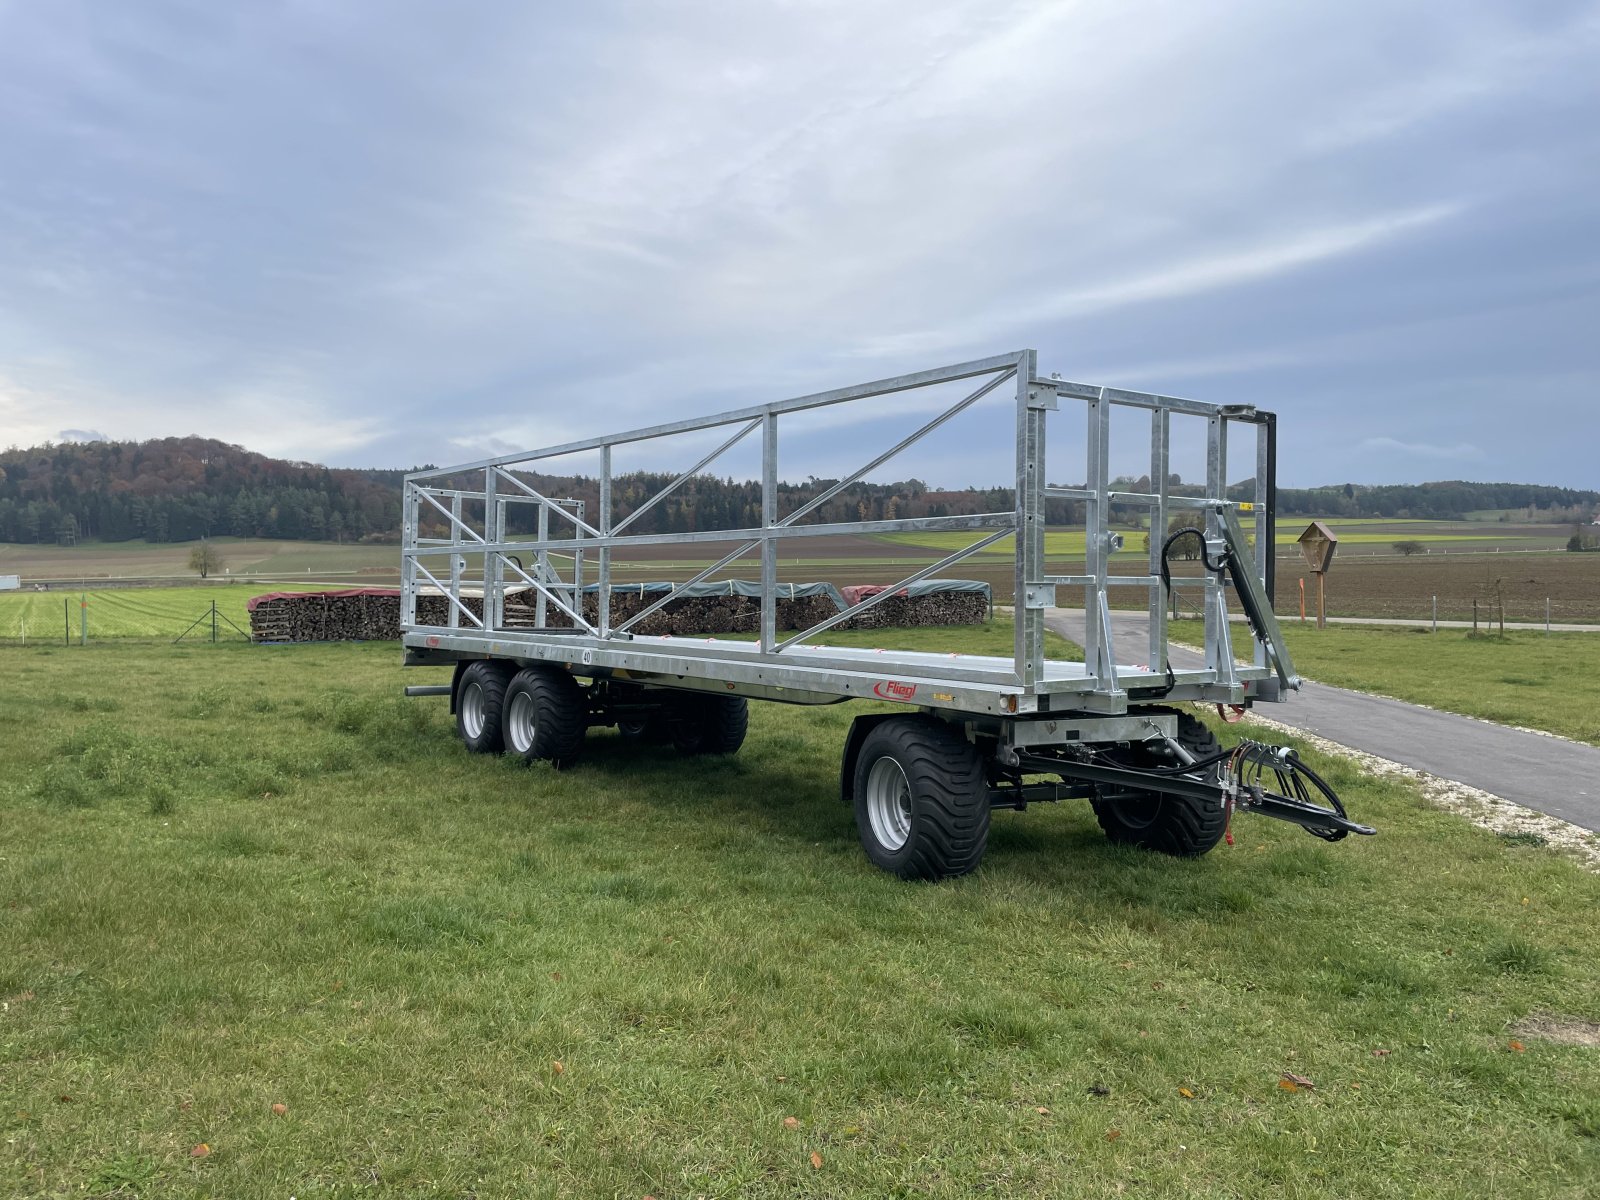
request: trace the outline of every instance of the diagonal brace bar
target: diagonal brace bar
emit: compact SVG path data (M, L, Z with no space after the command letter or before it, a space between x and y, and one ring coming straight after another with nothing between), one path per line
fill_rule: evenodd
M415 493L424 499L451 522L452 526L479 544L485 544L485 539L463 521L457 514L446 508L435 499L426 489L418 488Z
M1013 530L1002 529L905 578L876 594L803 631L775 646L774 652L780 652L792 645L807 640L814 634L823 632L889 598L908 585L919 581L979 551L998 540L1011 535Z
M682 474L667 485L622 521L612 526L611 532L614 537L641 516L666 498L684 483L696 475L709 464L743 439L761 425L761 419L752 421Z
M781 527L790 525L837 495L917 441L966 409L1015 375L1015 370L1005 370L869 463L798 508L777 524Z
M501 467L492 468L498 477L507 481L524 492L530 497L549 507L554 512L572 522L576 526L596 538L604 536L600 530L589 524L574 513L562 507L559 502L542 494Z
M485 629L484 623L453 595L450 588L443 583L426 568L413 559L414 570L428 579L433 585L439 589L458 611L481 630Z
M660 599L634 615L612 630L613 634L625 632L635 624L657 611L673 599L677 591L697 584L760 544L759 539L743 544L713 564L705 568L683 584L679 585Z
M593 635L598 636L598 630L559 598L552 589L526 572L512 559L500 553L501 564L519 576L535 589L558 609ZM575 599L580 593L574 592Z

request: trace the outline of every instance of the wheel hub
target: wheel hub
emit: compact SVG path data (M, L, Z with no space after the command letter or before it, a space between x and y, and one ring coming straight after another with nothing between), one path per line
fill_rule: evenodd
M892 758L885 755L871 765L866 783L866 807L873 834L885 850L898 850L906 844L911 831L912 811L910 787L903 768Z
M526 754L534 744L536 733L533 698L526 691L517 690L510 703L505 719L505 734L508 745L515 753Z
M485 722L484 711L484 696L481 684L473 682L463 689L459 702L462 726L468 737L475 740L483 734Z

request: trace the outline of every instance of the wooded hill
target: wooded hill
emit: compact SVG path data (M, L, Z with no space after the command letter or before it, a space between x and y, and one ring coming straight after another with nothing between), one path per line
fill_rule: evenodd
M398 533L402 471L337 469L278 460L211 439L171 438L142 442L67 443L0 452L0 542L185 541L220 535L318 540L394 540ZM1279 490L1281 516L1460 519L1474 510L1509 510L1518 520L1555 523L1592 520L1600 504L1598 492L1533 485L1449 481L1416 485L1344 486ZM939 490L915 478L894 482L854 485L819 509L810 520L830 522L1002 511L1012 507L1010 488ZM640 533L759 525L760 484L704 475L691 480L629 528ZM614 511L624 517L674 478L666 473L641 472L619 476L614 482ZM594 478L526 476L530 485L547 495L584 500L591 521L598 511L598 486ZM780 485L779 512L786 512L830 487L836 481L813 477ZM1046 520L1055 525L1082 521L1080 505L1050 500ZM513 505L513 531L528 532L527 506ZM1119 490L1148 491L1147 477L1116 480ZM1199 490L1174 476L1169 485L1177 494L1196 494ZM1246 482L1230 489L1236 498L1249 498L1254 486ZM1133 508L1113 515L1130 521L1141 514ZM442 530L442 519L426 522L434 534Z
M22 542L123 541L142 537L154 542L185 541L217 535L351 541L394 530L398 520L398 477L385 483L364 472L282 461L211 439L169 438L141 442L66 443L0 453L0 541Z

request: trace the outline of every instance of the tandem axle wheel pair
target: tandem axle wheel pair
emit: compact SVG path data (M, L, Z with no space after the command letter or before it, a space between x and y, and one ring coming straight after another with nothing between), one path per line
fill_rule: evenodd
M685 754L722 754L735 752L744 740L748 722L747 701L738 696L621 688L602 681L586 687L564 669L539 664L522 668L497 659L459 663L451 690L459 737L471 753L512 754L530 763L542 760L561 770L573 766L582 755L587 728L616 726L625 737L663 739Z

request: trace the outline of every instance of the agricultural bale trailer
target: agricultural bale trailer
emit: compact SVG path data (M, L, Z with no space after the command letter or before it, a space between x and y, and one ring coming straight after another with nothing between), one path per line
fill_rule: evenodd
M895 707L855 718L842 749L840 787L870 861L903 878L937 878L971 872L983 857L993 809L1086 799L1112 841L1186 857L1204 854L1222 839L1236 810L1285 819L1328 841L1374 831L1349 819L1333 790L1290 750L1247 740L1225 751L1189 706L1278 702L1300 686L1270 604L1276 421L1270 412L1078 383L1039 374L1035 351L1026 350L707 416L407 475L404 490L401 623L406 665L451 668L451 682L407 688L408 694L448 695L466 749L571 767L581 759L588 728L613 726L633 736L654 731L685 754L732 754L745 740L749 699L803 705L877 699ZM979 514L823 522L816 510L959 414L983 402L1004 417L983 424L1016 467L1009 507ZM834 646L821 640L1001 540L1011 538L1015 609L1013 652L1000 656ZM640 627L669 604L675 589L613 608L612 556L692 543L735 545L678 586L696 588L747 554L760 553L755 640L644 634ZM971 542L893 584L818 610L810 624L790 632L780 620L779 554L800 540L839 534L969 532ZM848 420L852 406L883 396L950 396L957 398L860 468L780 513L779 435L795 415L829 407ZM635 520L749 437L760 439L760 522L668 533L629 531ZM714 450L626 514L613 507L612 452L698 432L729 434ZM1150 492L1116 490L1110 482L1112 410L1147 414ZM1143 569L1112 569L1120 538L1108 526L1112 509L1142 508L1157 532L1184 509L1202 514L1204 526L1153 537ZM1080 504L1087 549L1080 573L1051 574L1043 551L1046 501ZM1168 657L1167 614L1174 588L1196 588L1204 620L1204 667L1177 670ZM597 456L599 506L592 522L575 502L541 494L539 467L579 452ZM1080 595L1087 615L1083 663L1047 657L1044 613L1065 589ZM1083 487L1048 485L1046 432L1079 410L1085 451ZM1202 432L1207 473L1202 495L1177 494L1169 485L1174 424ZM1107 594L1115 587L1146 592L1149 636L1139 648L1115 646ZM1252 500L1228 499L1229 432L1248 434L1255 469ZM1173 578L1174 544L1188 536L1201 547L1199 578ZM1247 661L1236 659L1230 607L1246 617ZM507 600L520 598L518 620L508 620Z

